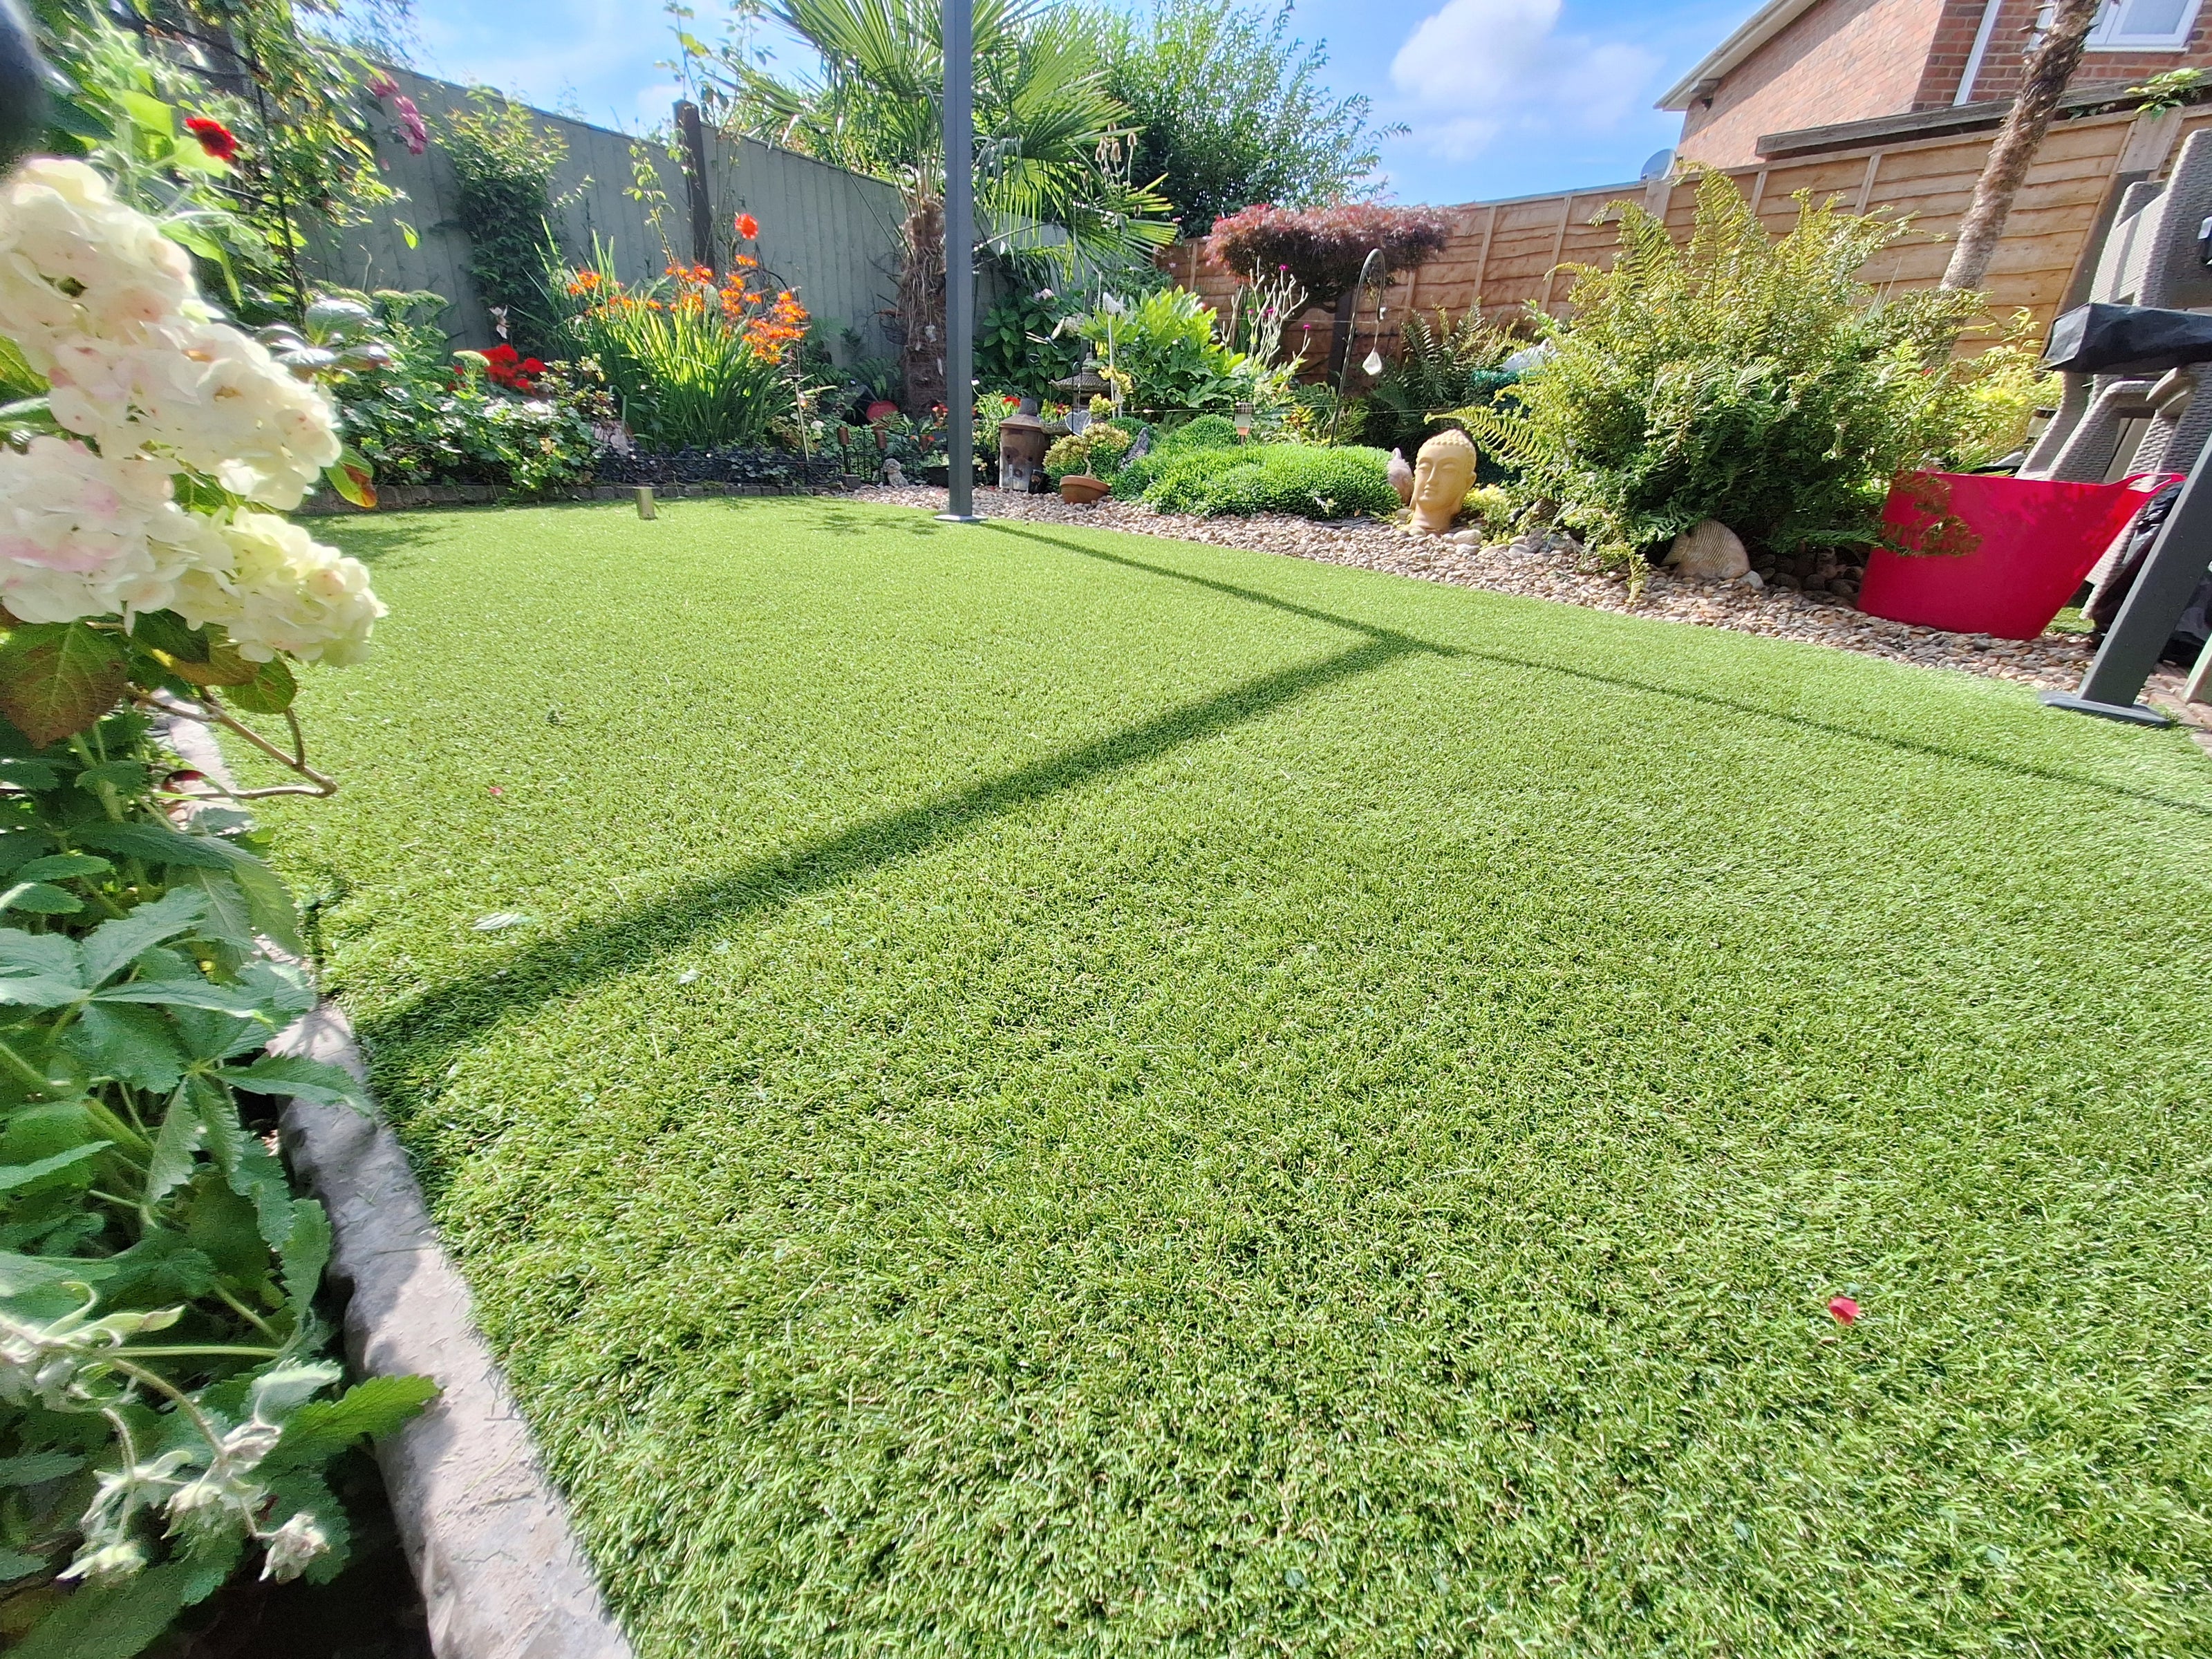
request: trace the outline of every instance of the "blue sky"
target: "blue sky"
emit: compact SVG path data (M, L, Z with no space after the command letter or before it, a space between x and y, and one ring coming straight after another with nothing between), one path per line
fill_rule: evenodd
M1333 86L1372 97L1379 119L1404 123L1411 131L1384 147L1389 192L1402 202L1453 203L1632 179L1646 157L1677 137L1680 118L1650 108L1657 95L1753 9L1755 0L1298 0L1292 19L1297 33L1328 42ZM416 0L426 70L451 78L486 82L544 106L559 106L596 122L637 130L665 117L676 89L656 62L672 55L667 24L651 0ZM702 24L713 19L712 0L696 0Z

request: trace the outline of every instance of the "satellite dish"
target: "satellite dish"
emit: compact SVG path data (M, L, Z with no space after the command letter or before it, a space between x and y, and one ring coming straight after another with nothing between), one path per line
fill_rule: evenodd
M1644 163L1638 176L1641 180L1649 180L1664 175L1670 170L1675 157L1675 151L1671 149L1662 149L1655 152Z

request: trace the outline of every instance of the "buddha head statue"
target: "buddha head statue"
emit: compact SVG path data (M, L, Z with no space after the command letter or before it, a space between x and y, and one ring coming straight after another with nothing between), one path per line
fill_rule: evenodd
M1416 460L1411 503L1411 528L1414 533L1440 535L1449 532L1454 519L1474 479L1478 457L1474 445L1464 432L1453 427L1441 431L1421 446Z

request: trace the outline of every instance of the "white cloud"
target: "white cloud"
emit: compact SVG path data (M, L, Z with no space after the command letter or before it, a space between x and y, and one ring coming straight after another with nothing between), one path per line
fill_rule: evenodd
M1474 155L1510 129L1600 131L1617 125L1639 106L1660 58L1642 46L1559 32L1563 0L1449 0L1414 27L1392 63L1392 80L1407 101L1401 113L1423 146L1453 159Z

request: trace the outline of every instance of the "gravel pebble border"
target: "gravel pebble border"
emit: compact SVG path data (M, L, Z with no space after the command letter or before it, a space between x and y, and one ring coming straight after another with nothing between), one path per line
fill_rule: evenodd
M1395 526L1369 520L1322 523L1275 514L1213 519L1160 513L1143 505L1106 501L1091 507L1073 507L1054 497L976 491L977 511L984 516L1095 527L1299 557L1484 590L1831 647L1922 666L1956 669L2044 689L2074 690L2094 655L2087 636L2053 631L2028 642L1912 626L1872 617L1831 596L1695 581L1656 571L1632 604L1625 580L1595 568L1571 539L1534 537L1475 548L1446 538L1414 538ZM2182 703L2182 672L2163 666L2146 690L2145 700L2184 720L2212 753L2212 705ZM937 488L871 486L848 491L847 498L943 512L947 492Z

